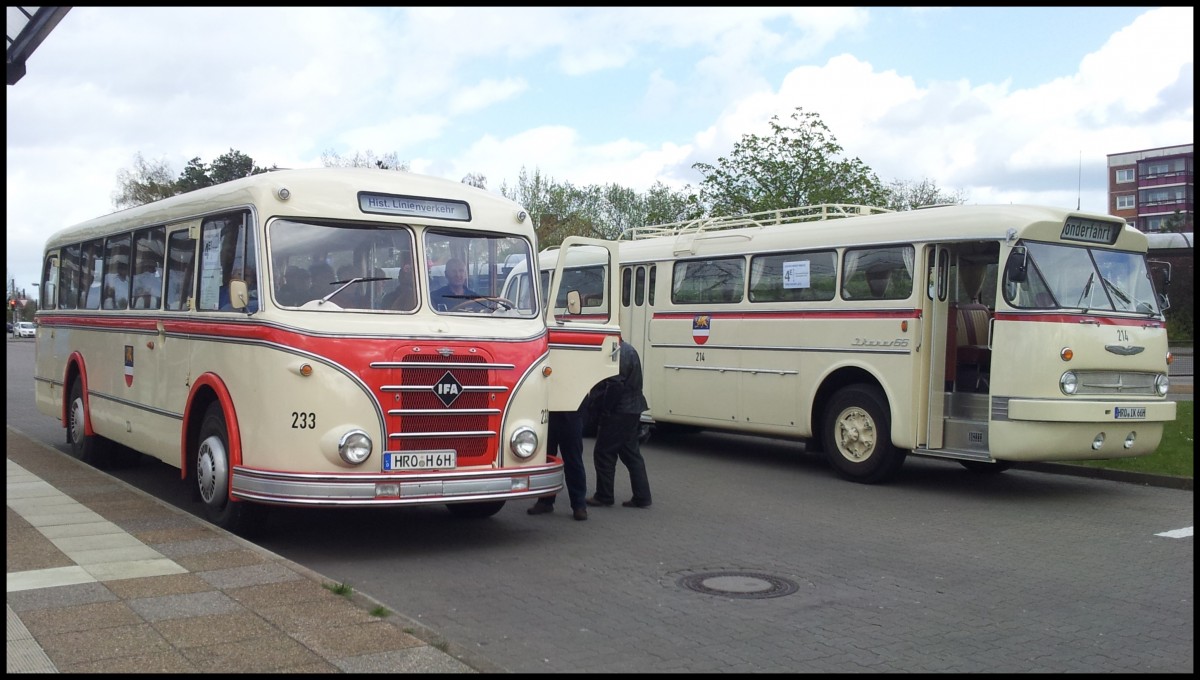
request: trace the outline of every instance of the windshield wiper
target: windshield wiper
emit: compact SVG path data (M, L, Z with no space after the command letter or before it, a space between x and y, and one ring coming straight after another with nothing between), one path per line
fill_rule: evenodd
M1107 289L1118 297L1121 301L1127 305L1131 305L1133 301L1131 297L1116 284L1110 281L1101 274L1101 282Z
M1090 293L1094 282L1095 274L1094 270L1089 276L1082 293L1078 301L1076 306L1080 306L1084 299L1088 298L1090 304ZM1087 310L1087 307L1083 308Z
M334 285L342 284L341 286L329 294L323 297L320 301L321 304L327 302L343 290L353 284L361 282L366 282L392 280L389 277L357 277L343 281L334 281L329 284Z

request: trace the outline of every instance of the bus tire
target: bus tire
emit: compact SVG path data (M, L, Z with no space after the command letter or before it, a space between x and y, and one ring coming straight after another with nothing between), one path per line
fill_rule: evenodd
M823 442L826 459L839 475L848 480L868 484L888 481L897 473L905 459L907 453L891 444L890 414L885 397L877 387L866 385L850 385L839 390L834 396L827 411Z
M479 519L486 518L496 515L504 506L506 501L488 501L484 502L452 503L446 505L448 509L454 517Z
M205 411L199 433L193 468L195 472L194 483L204 507L205 518L212 523L234 533L249 534L260 528L265 516L265 508L252 503L232 500L229 495L229 485L231 476L227 427L221 405L214 401Z
M86 419L86 412L83 396L82 379L77 378L72 384L69 400L68 415L67 440L73 454L83 462L98 468L105 469L111 466L111 443L97 435L87 435L85 427Z
M986 475L994 475L999 474L1011 468L1014 464L1010 461L998 461L994 462L972 461L957 461L969 471L975 474Z

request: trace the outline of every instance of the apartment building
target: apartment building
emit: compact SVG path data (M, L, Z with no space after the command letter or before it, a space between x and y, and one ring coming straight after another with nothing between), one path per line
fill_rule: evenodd
M1110 214L1125 218L1127 222L1143 232L1152 233L1177 231L1192 232L1194 212L1194 183L1193 144L1187 144L1112 154L1108 154L1108 197Z

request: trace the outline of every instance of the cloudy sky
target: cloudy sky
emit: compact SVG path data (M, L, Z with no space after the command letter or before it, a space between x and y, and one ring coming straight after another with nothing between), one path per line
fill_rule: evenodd
M613 183L643 191L658 180L676 188L699 185L694 162L716 163L746 133L765 134L772 115L787 123L796 106L818 114L850 157L860 158L884 181L931 179L945 190L962 190L969 203L1038 203L1105 212L1107 154L1193 142L1193 8L293 8L149 8L74 7L28 61L26 76L7 90L7 270L20 289L37 280L42 246L50 233L111 211L118 171L132 168L134 155L167 162L177 174L193 156L208 162L233 148L265 167L320 167L322 152L394 154L413 171L459 180L468 173L483 174L491 190L513 185L522 169L580 186Z

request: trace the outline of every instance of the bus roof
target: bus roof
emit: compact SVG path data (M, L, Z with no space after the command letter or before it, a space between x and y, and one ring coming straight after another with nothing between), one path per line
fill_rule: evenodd
M1147 245L1146 236L1115 216L1043 206L1023 205L949 205L897 212L887 211L839 214L827 213L825 218L815 219L804 213L802 219L778 222L759 220L756 226L739 225L732 228L692 228L672 229L661 235L621 241L621 258L624 263L699 254L761 252L787 249L909 243L990 240L1008 238L1010 229L1016 238L1053 239L1058 237L1067 218L1072 216L1119 225L1121 229L1114 248L1145 252ZM746 216L731 219L745 220Z
M341 217L406 223L441 224L488 231L497 229L498 225L532 231L525 212L518 204L501 195L451 180L407 172L365 168L309 168L271 171L200 189L92 219L57 232L48 239L46 248L102 236L115 231L188 220L218 211L253 205L271 207L268 217L278 215L297 217ZM441 218L435 213L418 217L364 212L359 208L359 191L409 198L463 200L466 192L470 206L470 220Z

